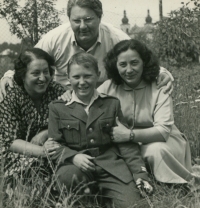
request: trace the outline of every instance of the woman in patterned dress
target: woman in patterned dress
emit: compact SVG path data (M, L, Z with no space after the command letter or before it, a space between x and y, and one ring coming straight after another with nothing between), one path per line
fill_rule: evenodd
M8 94L0 105L0 145L1 159L4 163L4 176L7 180L15 178L16 179L22 177L24 178L31 173L37 176L41 173L42 178L49 176L50 169L47 160L47 155L54 154L54 151L59 145L48 138L48 133L47 129L48 123L48 104L52 101L56 99L65 92L64 88L60 85L52 81L54 61L45 51L37 48L24 51L15 62L14 69L15 69L14 82L13 88L8 88ZM48 148L48 153L45 152Z

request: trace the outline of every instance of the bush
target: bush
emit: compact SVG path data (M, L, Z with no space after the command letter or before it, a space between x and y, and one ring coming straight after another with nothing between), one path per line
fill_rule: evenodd
M193 61L198 59L197 58L200 53L200 0L189 0L191 1L185 4L182 2L183 6L179 9L174 11L170 11L169 18L165 18L157 23L157 28L154 33L154 38L155 50L162 60L168 61L172 64L179 64ZM190 8L187 6L193 2L195 7Z

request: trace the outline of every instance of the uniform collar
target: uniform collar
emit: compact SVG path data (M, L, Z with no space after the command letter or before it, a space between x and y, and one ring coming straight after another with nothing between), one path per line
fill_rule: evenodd
M101 97L102 98L106 96L106 95L99 93L95 88L94 93L89 104L87 104L80 100L77 96L73 90L72 95L72 97L70 101L71 102L69 102L64 105L68 105L66 106L70 105L75 102L78 103L82 104L86 106L91 106L96 99L98 99L98 97Z

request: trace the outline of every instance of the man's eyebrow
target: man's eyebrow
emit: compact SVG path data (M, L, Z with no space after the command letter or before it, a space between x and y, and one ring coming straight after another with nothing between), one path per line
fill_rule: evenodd
M73 20L82 20L80 19L84 20L88 20L94 18L93 16L88 16L84 18L77 18L79 17L75 18L77 17L73 18Z
M91 16L87 16L87 17L83 19L91 19L93 17Z

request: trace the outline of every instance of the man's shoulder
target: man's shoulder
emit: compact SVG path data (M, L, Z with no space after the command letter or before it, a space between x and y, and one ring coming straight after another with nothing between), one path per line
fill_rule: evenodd
M121 40L130 39L130 37L120 29L116 27L109 23L103 22L101 22L100 27L100 31L105 32L103 33L109 36L114 39L117 39L119 41Z
M51 30L43 36L43 37L51 39L52 38L58 38L66 35L71 34L72 30L71 25L70 27L70 23L67 23L63 24Z

